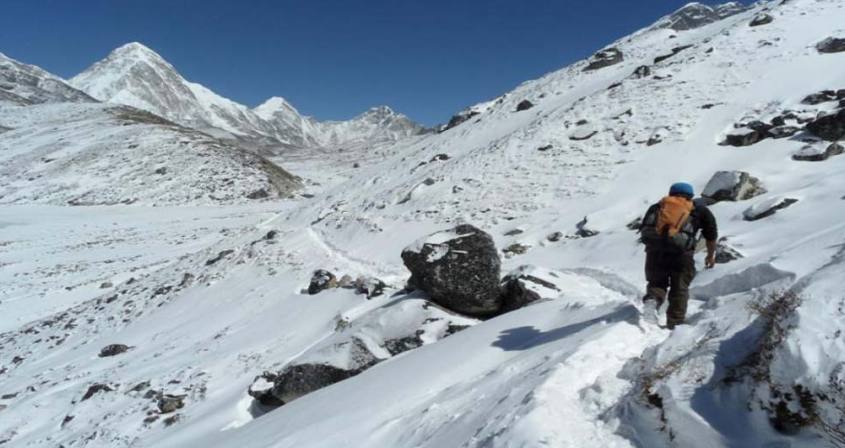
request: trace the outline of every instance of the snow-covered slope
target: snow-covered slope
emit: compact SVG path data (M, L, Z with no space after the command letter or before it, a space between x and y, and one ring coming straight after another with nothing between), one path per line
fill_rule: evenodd
M299 185L298 179L269 161L197 131L175 125L149 113L128 107L93 103L61 103L23 106L8 106L0 109L0 126L11 129L0 134L0 203L35 203L85 205L102 204L227 204L290 196Z
M217 135L259 140L271 146L265 139L271 139L281 144L302 147L335 146L362 139L398 139L421 132L422 128L405 117L383 108L377 108L351 120L342 122L320 122L302 115L284 99L275 96L253 110L222 97L201 85L185 80L173 66L152 50L139 43L129 43L114 50L106 57L70 80L71 84L100 100L127 105L151 112L180 124Z
M72 87L59 78L35 66L21 63L0 53L0 105L10 104L19 105L34 104L52 102L94 102L92 98L83 92Z
M654 25L610 45L616 49L524 84L502 96L471 108L472 116L439 133L408 139L342 175L349 180L314 188L312 198L280 203L272 219L262 207L220 230L211 224L203 242L184 237L185 229L213 216L173 214L173 241L191 245L165 268L142 270L131 283L126 274L90 265L77 275L72 264L21 275L42 240L92 241L85 228L45 231L14 222L62 218L63 210L8 207L10 219L0 221L5 236L0 259L16 289L0 303L0 310L43 318L24 324L4 322L0 348L3 393L0 437L18 446L481 447L814 447L840 443L843 430L842 361L845 357L841 295L845 156L812 163L791 158L806 145L823 145L806 131L741 147L719 145L729 135L750 135L755 120L798 126L841 107L836 90L845 88L845 53L820 53L815 45L829 37L844 38L845 5L838 1L795 0L769 3L687 30ZM400 289L409 275L400 261L401 249L425 234L465 221L491 232L499 249L520 245L501 260L505 272L530 263L553 288L537 303L394 356L357 375L272 410L259 405L246 391L256 377L313 355L351 332L375 331L388 326L371 323L421 297ZM767 192L751 199L713 204L723 238L742 258L700 272L693 285L688 324L670 331L642 321L638 312L644 254L628 225L673 182L686 179L701 191L716 171L743 170L760 179ZM377 276L387 284L387 294L367 300L352 289L330 289L314 296L301 293L317 267L352 276ZM108 245L128 259L144 236L124 235ZM70 305L50 315L49 307L16 301L38 296ZM744 219L785 198L798 200L760 220ZM99 230L120 219L92 208L90 218ZM126 344L129 351L115 356L97 356L109 344ZM180 396L184 407L163 414L168 396ZM771 301L766 297L789 297L783 290L800 295L804 303ZM752 18L766 12L774 20L751 28ZM826 89L821 102L801 100ZM60 290L65 283L77 292L71 299ZM112 277L116 282L101 292L96 286Z

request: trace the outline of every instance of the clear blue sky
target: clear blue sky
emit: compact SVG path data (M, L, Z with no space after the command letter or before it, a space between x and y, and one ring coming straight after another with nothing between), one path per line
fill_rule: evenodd
M191 81L198 82L235 101L254 106L271 96L284 96L302 112L323 119L348 119L373 105L386 104L427 125L447 121L451 114L469 105L497 96L526 81L585 57L606 44L644 26L687 3L683 0L359 0L270 1L266 0L3 0L0 10L0 51L14 58L40 66L63 77L71 77L125 42L139 41L157 51Z

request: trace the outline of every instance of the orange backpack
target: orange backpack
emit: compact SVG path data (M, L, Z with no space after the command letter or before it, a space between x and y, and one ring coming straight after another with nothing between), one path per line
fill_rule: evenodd
M693 202L683 197L677 196L667 196L660 201L660 205L655 226L659 235L666 236L670 238L674 237L682 230L694 208Z
M683 252L693 250L695 246L695 237L696 231L690 218L695 206L691 200L677 196L667 196L660 201L655 212L648 213L644 218L640 228L641 240L651 250L661 250L675 252Z

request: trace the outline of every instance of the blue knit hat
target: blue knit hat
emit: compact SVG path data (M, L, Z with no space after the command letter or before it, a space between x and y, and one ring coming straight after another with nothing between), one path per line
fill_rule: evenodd
M694 198L694 190L693 186L688 183L683 182L679 182L673 184L670 188L669 195L676 195L685 196L689 198Z

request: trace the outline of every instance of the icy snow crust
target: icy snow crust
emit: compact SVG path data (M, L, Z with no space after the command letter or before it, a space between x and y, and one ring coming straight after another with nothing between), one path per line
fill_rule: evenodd
M172 210L122 206L71 208L3 205L0 211L0 283L12 286L0 302L0 370L1 406L0 437L12 446L411 447L670 447L825 446L824 431L814 427L789 436L774 431L764 407L796 386L837 397L843 369L842 309L844 157L811 164L790 160L802 141L768 139L744 149L718 145L740 120L768 119L788 107L802 112L801 98L824 89L845 88L845 59L839 54L819 55L814 44L843 30L845 10L839 1L796 0L756 6L747 11L687 32L651 27L613 44L625 53L625 62L585 74L583 61L533 81L477 108L479 115L440 134L416 137L371 155L363 145L357 154L299 154L295 162L313 198L259 206ZM503 273L528 263L557 289L543 288L544 299L385 361L359 375L270 411L258 409L245 391L256 376L328 346L346 330L371 334L374 346L399 323L377 317L420 298L397 291L408 277L399 257L402 250L420 237L466 221L492 233L499 249L518 242L532 247L527 253L503 260ZM754 200L713 204L722 234L745 258L698 273L688 323L671 332L640 321L638 299L643 286L642 249L626 226L677 181L690 181L700 191L715 171L745 171L763 181L770 192ZM747 309L748 303L781 288L790 288L806 298L789 322L793 327L766 365L766 383L738 375L756 348L764 326ZM311 297L299 293L317 267L340 274L377 276L395 288L369 301L347 289L331 289ZM169 425L154 417L156 401L144 397L148 389L187 396L178 421ZM749 205L775 197L801 198L799 203L753 223L741 218ZM628 78L635 68L684 44L693 46L655 65L649 78ZM115 357L98 358L99 349L117 342L133 348ZM598 132L587 140L569 140L582 119ZM599 235L578 239L575 226L585 215ZM747 23L766 6L775 21L752 29ZM827 423L843 416L832 403L820 404ZM93 383L107 383L111 389L80 400ZM524 98L536 105L527 111L514 112ZM649 147L646 142L658 131L662 141ZM555 243L545 237L557 230L564 235Z

